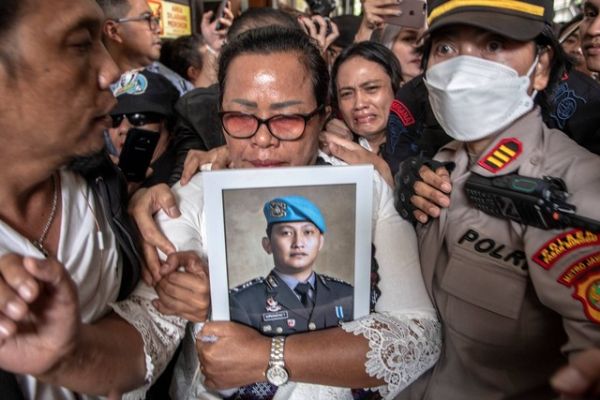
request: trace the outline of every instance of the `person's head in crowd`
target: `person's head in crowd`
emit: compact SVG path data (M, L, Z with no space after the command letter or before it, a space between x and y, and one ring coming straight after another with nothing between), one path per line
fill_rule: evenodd
M342 118L353 133L367 139L373 149L377 149L385 141L387 124L390 108L396 91L399 87L401 79L399 63L390 50L377 42L366 41L357 43L347 48L339 55L334 64L331 73L331 92L332 104L340 114Z
M108 51L115 60L122 72L145 67L158 60L160 56L161 44L159 35L160 31L159 18L153 15L151 8L145 0L96 0L105 13L105 20L103 28L103 38Z
M583 6L583 19L580 26L582 48L585 59L589 70L595 72L600 72L600 18L599 14L600 10L600 0L585 0Z
M353 15L343 15L339 16L331 17L331 21L337 25L339 31L339 35L327 49L326 57L329 65L333 65L335 60L343 50L354 43L354 39L361 22L361 17Z
M241 167L269 167L307 165L315 163L318 149L318 137L328 113L328 95L329 75L327 65L314 41L300 29L291 29L277 26L247 30L229 42L222 50L219 62L220 116L232 164Z
M195 87L199 87L201 76L202 78L202 70L204 66L204 53L206 52L205 41L201 35L185 35L177 38L169 42L168 45L163 44L163 50L161 54L160 62L178 74L192 83ZM164 51L166 47L168 50Z
M398 60L400 64L402 77L402 83L405 83L422 73L422 55L419 50L418 41L421 30L406 27L402 27L395 25L387 24L381 31L379 42L391 50Z
M70 7L67 0L52 2L11 0L0 2L0 130L4 149L11 149L11 155L19 155L19 149L26 149L28 163L41 165L49 161L55 165L63 165L76 156L90 155L102 149L104 129L108 126L108 114L115 102L108 86L118 78L118 69L101 42L101 23L104 15L94 1L79 1ZM26 160L20 159L20 168L26 168ZM61 10L59 18L56 14L55 5ZM33 27L43 26L43 32Z
M438 121L448 135L461 141L472 141L486 137L509 125L534 107L534 101L548 109L554 88L565 72L566 56L550 26L553 15L553 2L549 0L533 0L527 1L529 7L515 8L500 2L495 5L475 5L467 3L451 8L446 7L448 0L434 0L429 2L429 25L424 46L424 56L426 60L426 84L432 109ZM470 120L463 117L471 113Z
M558 36L559 40L565 52L570 58L570 62L573 64L574 68L590 76L591 72L587 68L585 59L583 55L581 44L581 33L579 28L583 18L583 14L579 14L561 27Z
M245 11L237 18L233 22L228 32L227 36L229 40L249 30L269 26L279 26L286 27L290 29L296 29L301 30L300 26L297 20L290 14L280 10L267 7L263 7L259 8L251 8Z
M287 275L302 276L305 280L312 272L319 253L323 247L326 228L325 220L318 206L304 196L284 196L275 198L266 202L263 207L263 212L267 221L266 235L262 240L263 249L273 256L275 270Z
M118 103L110 113L112 120L112 126L109 130L109 135L114 146L120 154L130 129L138 128L154 132L160 136L151 161L154 161L160 157L168 146L175 119L174 106L179 97L179 93L169 80L161 75L146 70L135 72L128 72L120 78L113 91Z

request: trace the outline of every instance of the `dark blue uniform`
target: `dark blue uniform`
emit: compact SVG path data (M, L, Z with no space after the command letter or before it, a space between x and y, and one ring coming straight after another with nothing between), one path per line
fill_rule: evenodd
M284 335L338 326L341 321L351 321L353 316L353 287L349 284L337 279L315 273L314 308L305 308L297 296L287 284L272 271L266 278L258 278L230 290L230 304L231 320L256 328L267 336Z

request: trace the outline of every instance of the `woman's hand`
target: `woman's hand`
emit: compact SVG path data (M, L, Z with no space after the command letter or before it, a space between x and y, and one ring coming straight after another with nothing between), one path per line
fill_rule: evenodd
M402 0L362 0L363 17L355 38L355 42L367 41L370 40L372 33L375 29L383 28L385 24L385 18L388 16L398 16L402 14L401 7L400 5Z
M336 24L330 20L326 19L319 15L314 15L310 17L302 16L299 17L300 25L309 36L316 40L323 56L325 56L326 52L329 47L339 36L339 30ZM327 27L330 26L330 31Z
M224 169L230 167L228 146L224 145L207 151L197 150L189 150L184 163L184 166L181 178L181 185L183 186L187 184L191 179L200 169L203 164L212 164L212 170Z
M154 306L162 313L168 315L176 315L193 322L201 322L206 321L210 305L210 289L207 264L195 252L191 251L170 253L160 271L163 277L155 287L160 298L153 302Z
M325 142L330 154L338 158L351 165L362 164L372 164L388 184L393 188L393 179L389 167L385 161L374 153L364 148L360 145L350 140L341 137L337 135L326 132L321 132L321 140Z
M568 365L560 369L551 379L551 384L553 388L564 396L569 399L578 399L576 398L589 399L596 398L600 393L600 349L596 348L592 348L581 352L572 358Z
M159 229L153 217L155 213L162 209L168 215L172 218L176 218L180 216L180 212L176 204L174 196L169 187L165 184L160 184L147 188L137 190L130 199L128 211L136 223L142 236L142 243L146 266L142 271L142 277L145 282L151 286L160 281L161 278L160 269L161 264L158 255L157 248L161 250L164 254L169 254L175 251L175 247L163 234Z
M257 382L265 381L264 373L268 366L271 342L269 338L246 326L233 322L207 322L196 338L196 346L201 366L201 370L205 378L204 385L210 389L223 389L239 387Z
M201 34L209 48L215 52L219 52L221 49L226 39L227 33L233 21L234 17L231 11L231 4L229 1L224 9L222 17L211 22L210 21L215 12L209 11L203 14L201 22ZM217 29L217 24L220 27Z

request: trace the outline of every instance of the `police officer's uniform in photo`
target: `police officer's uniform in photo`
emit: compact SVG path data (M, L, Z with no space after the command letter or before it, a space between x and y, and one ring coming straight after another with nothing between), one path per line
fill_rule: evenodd
M283 335L338 326L340 322L351 321L353 316L353 286L341 280L313 272L306 282L299 282L292 277L284 275L273 269L268 276L255 279L230 290L230 305L231 319L257 329L267 336ZM275 223L308 221L312 223L324 234L326 227L325 221L318 207L308 199L300 196L287 196L274 199L265 204L264 213L269 226Z
M493 139L477 157L470 154L464 140L451 142L442 147L435 157L438 162L452 162L456 165L451 173L452 189L450 207L442 210L440 217L417 227L424 282L441 318L444 342L441 356L434 368L399 395L399 399L491 400L498 399L546 400L556 398L549 385L549 378L570 356L600 343L600 232L592 232L584 228L544 229L491 215L475 203L486 200L471 197L465 186L474 175L485 178L505 177L514 174L532 178L555 177L563 180L569 193L568 202L578 207L576 213L600 220L600 158L579 146L560 131L547 128L543 123L539 107L535 107L492 135ZM472 2L433 1L430 10L431 30L436 27L436 21L471 25L475 15L506 20L506 30L510 33L513 24L534 23L542 19L541 8L553 7L551 1L488 2L479 6ZM518 4L520 11L505 8ZM430 68L435 68L452 61L445 61Z

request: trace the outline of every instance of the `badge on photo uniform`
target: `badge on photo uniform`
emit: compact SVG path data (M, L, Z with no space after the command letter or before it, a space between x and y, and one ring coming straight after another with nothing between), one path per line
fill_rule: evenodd
M281 310L282 308L275 299L271 296L269 296L266 300L266 311L271 312L276 312Z
M296 320L294 319L288 319L287 322L288 327L293 328L294 328L296 324Z
M262 328L263 332L267 333L272 331L272 329L271 325L264 325Z
M339 320L343 320L344 316L344 314L343 307L340 305L336 305L335 308L336 316L338 319Z

